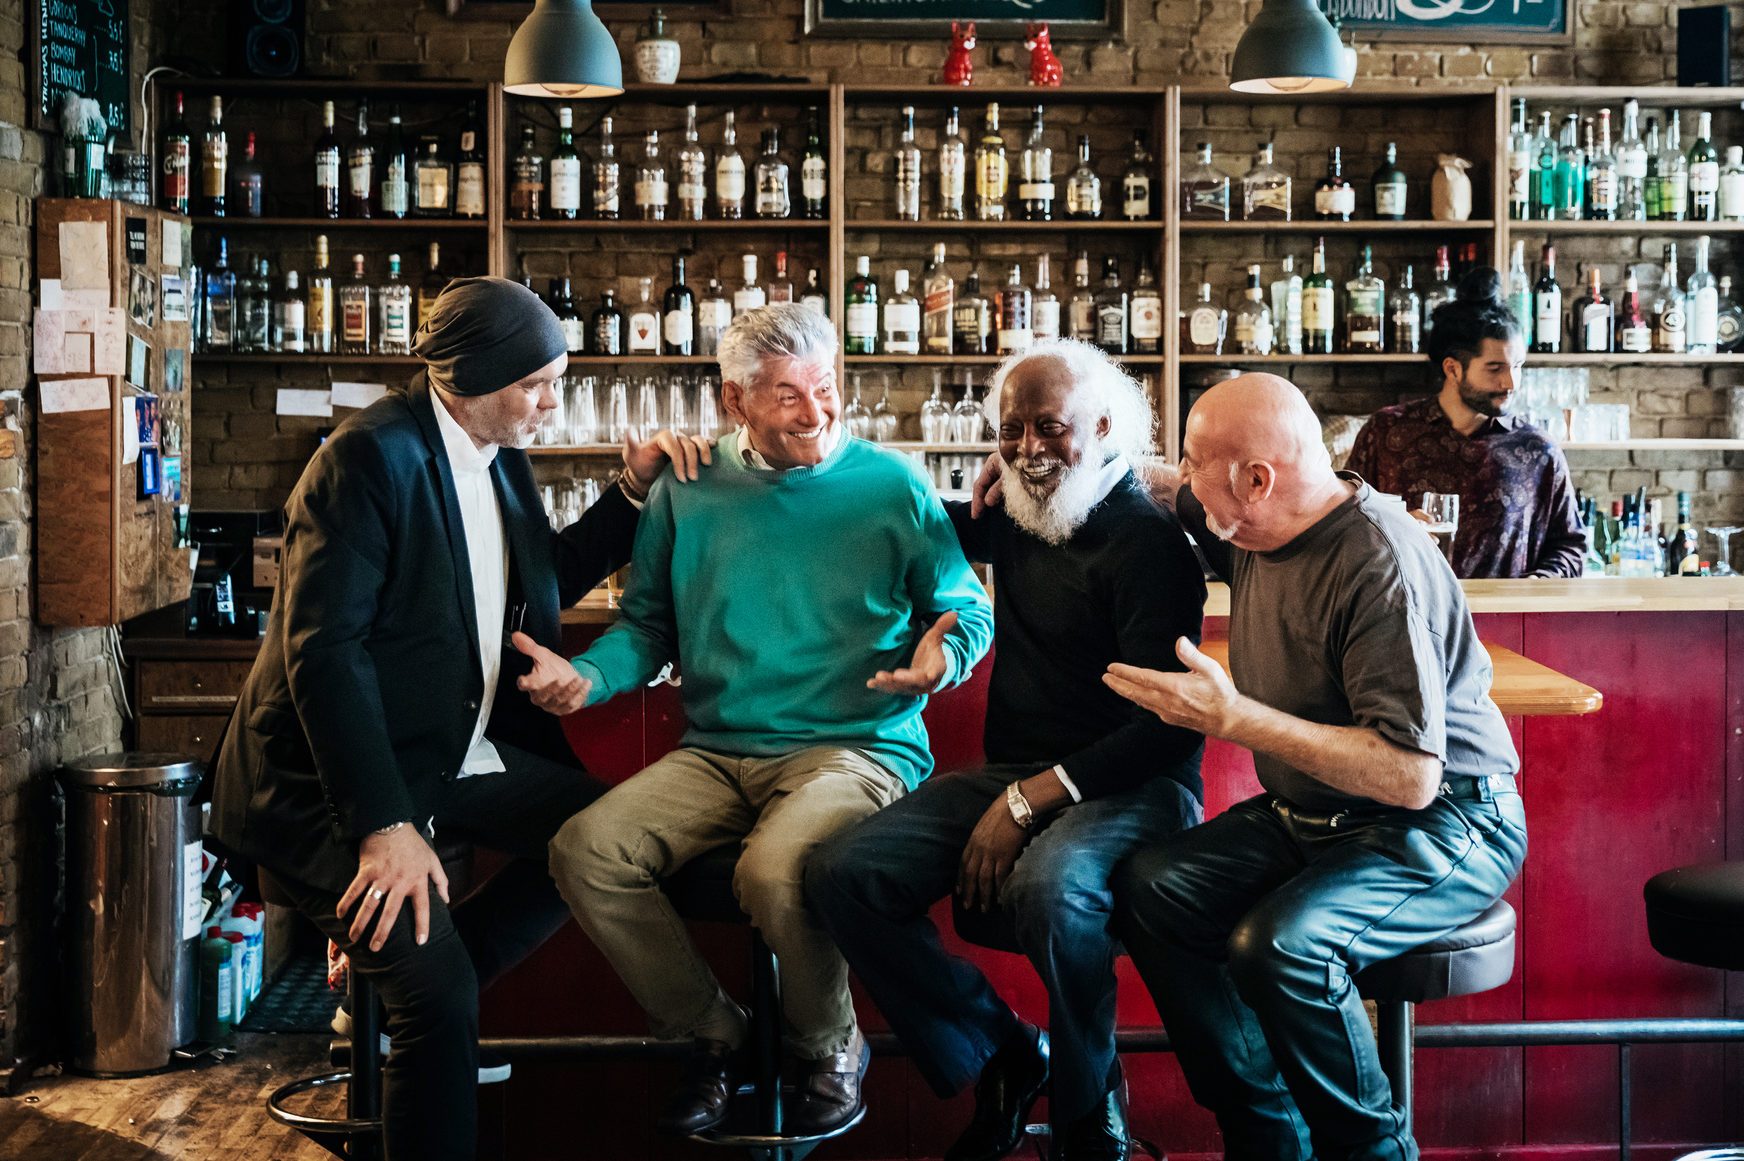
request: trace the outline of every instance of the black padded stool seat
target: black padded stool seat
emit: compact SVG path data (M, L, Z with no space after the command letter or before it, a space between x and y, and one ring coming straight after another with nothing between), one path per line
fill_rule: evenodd
M1649 879L1644 889L1650 943L1662 956L1682 962L1730 970L1744 970L1744 861L1687 866L1668 870Z
M1499 899L1482 914L1453 932L1393 959L1372 965L1355 977L1360 995L1379 1002L1419 1003L1482 992L1500 986L1510 980L1515 958L1516 914L1508 903Z
M662 884L662 889L677 911L685 918L693 921L743 924L749 922L733 892L732 881L740 850L737 842L712 849L693 859Z
M997 905L986 911L972 910L964 907L958 897L952 893L952 921L956 933L967 942L983 948L1016 954L1023 954L1014 932L1002 908Z

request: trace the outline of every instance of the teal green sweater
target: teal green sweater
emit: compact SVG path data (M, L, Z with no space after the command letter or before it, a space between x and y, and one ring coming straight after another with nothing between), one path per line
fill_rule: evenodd
M590 705L652 681L669 660L679 663L688 728L683 744L737 755L774 756L821 744L862 750L914 787L932 771L932 761L921 713L926 698L882 693L865 685L877 671L906 667L924 627L949 610L958 613L958 625L946 638L946 687L963 681L990 646L993 616L984 590L966 562L950 521L929 483L901 456L845 435L827 460L814 467L769 472L745 465L737 433L722 440L699 480L684 485L665 473L652 488L637 528L630 579L618 623L572 663L591 682Z

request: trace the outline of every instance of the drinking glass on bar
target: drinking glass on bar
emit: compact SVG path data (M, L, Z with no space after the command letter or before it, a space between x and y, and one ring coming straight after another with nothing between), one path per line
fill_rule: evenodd
M1453 541L1457 531L1459 515L1459 496L1455 494L1424 492L1421 497L1420 509L1428 518L1425 528L1435 539L1443 554L1451 560Z
M613 445L621 444L631 427L629 415L628 390L628 379L622 376L613 377L610 387L608 409L607 441Z
M599 421L596 397L596 377L584 376L578 380L570 401L569 418L569 441L575 445L589 445L599 441Z
M660 396L658 383L655 376L644 376L638 388L635 429L639 440L648 440L660 429L661 417Z
M1737 526L1722 526L1707 528L1709 535L1713 537L1716 543L1716 553L1710 575L1714 577L1731 577L1737 575L1730 563L1730 539L1732 535L1744 529Z
M712 376L705 375L699 377L697 383L696 422L697 434L709 439L717 438L721 433L722 426L718 401L718 381Z
M667 426L676 434L687 435L694 433L688 399L688 385L681 375L673 375L668 378L666 413Z

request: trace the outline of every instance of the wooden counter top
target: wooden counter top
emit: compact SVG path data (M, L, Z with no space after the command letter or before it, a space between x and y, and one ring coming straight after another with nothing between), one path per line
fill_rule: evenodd
M1462 582L1472 613L1505 613L1705 611L1744 610L1744 577L1696 579L1674 578L1600 578L1569 580L1468 580ZM1211 583L1204 615L1211 617L1229 616L1228 588L1223 583Z

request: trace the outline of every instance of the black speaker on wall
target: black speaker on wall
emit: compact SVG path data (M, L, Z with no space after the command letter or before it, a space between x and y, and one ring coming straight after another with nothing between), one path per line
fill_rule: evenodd
M306 0L231 0L229 17L230 69L236 75L275 78L291 77L301 71L304 54Z
M1701 86L1722 87L1731 85L1730 60L1730 15L1727 6L1682 7L1678 12L1677 55L1677 82L1679 86Z

